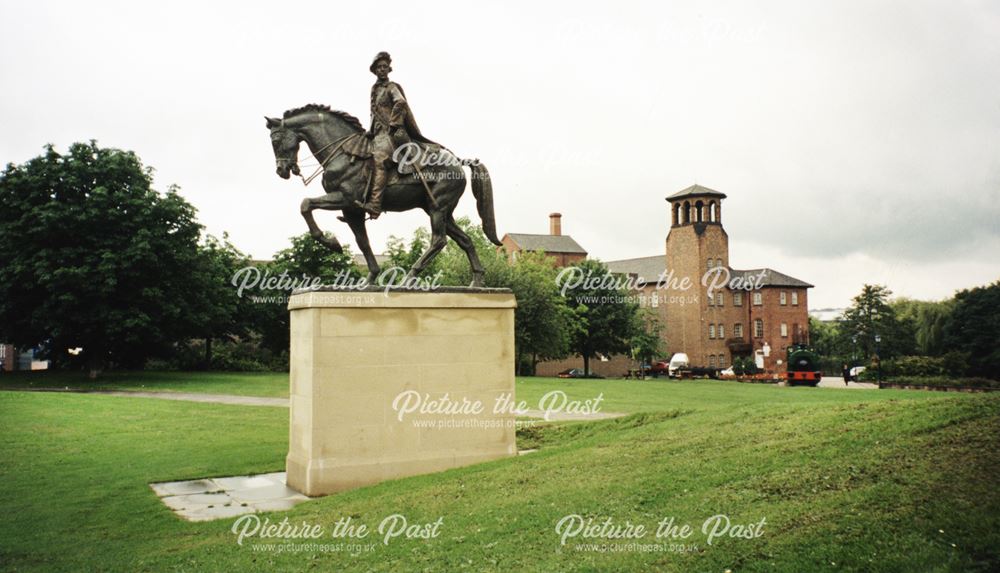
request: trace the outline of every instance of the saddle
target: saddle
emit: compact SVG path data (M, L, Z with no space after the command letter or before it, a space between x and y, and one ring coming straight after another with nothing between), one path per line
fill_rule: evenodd
M365 161L365 177L370 180L370 175L374 167L374 162L372 148L374 143L365 133L359 133L348 138L344 143L342 148L344 152L352 157L352 161L358 159ZM417 180L416 171L413 164L400 166L390 160L392 168L387 170L387 186L400 183L409 183ZM440 145L421 142L414 142L418 147L420 155L417 159L418 162L423 155L429 151L440 149ZM369 190L366 186L366 195Z

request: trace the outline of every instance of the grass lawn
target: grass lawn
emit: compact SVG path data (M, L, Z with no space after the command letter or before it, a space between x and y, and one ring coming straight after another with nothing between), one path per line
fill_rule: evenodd
M35 371L35 372L0 373L0 388L15 389L21 388L32 389L44 388L55 389L182 392L218 394L231 394L266 397L288 397L288 373L178 372L167 371L109 372L103 373L95 380L88 379L86 372Z
M274 553L237 545L231 519L191 524L174 517L147 487L149 482L283 470L289 413L283 408L247 407L80 394L0 392L0 498L5 518L0 523L0 569L18 571L299 571L303 570L564 571L816 571L988 571L1000 568L1000 500L996 481L1000 471L1000 395L788 388L720 382L642 382L527 379L518 382L518 399L531 402L557 388L583 399L605 393L604 410L634 412L629 417L599 422L546 425L521 432L519 442L541 450L527 456L380 484L311 501L286 512L263 514L273 520L322 525L328 533L340 517L374 528L387 516L400 512L412 523L443 520L435 539L396 539L385 545L372 535L373 551ZM555 523L569 514L654 527L668 516L698 531L683 543L697 545L694 551L595 552L579 537L561 546ZM285 375L143 374L146 389L280 396ZM699 529L704 519L724 513L735 523L767 523L755 539L718 538L709 546ZM134 374L109 383L126 385ZM641 544L658 543L650 534Z
M523 377L517 379L517 399L527 401L529 407L536 408L541 397L553 390L564 390L571 399L592 399L603 393L602 410L635 413L666 408L724 406L735 402L746 404L853 402L857 401L884 400L889 397L908 399L931 398L934 394L921 392L885 390L875 393L853 390L848 394L830 389L782 388L768 384L741 384L729 381L702 380L681 382L664 379L651 379L643 381L608 379L596 380ZM176 372L165 371L107 372L95 380L88 379L86 372L38 372L0 373L0 389L55 389L180 392L272 397L289 397L288 373ZM665 400L664 388L670 388L669 400Z

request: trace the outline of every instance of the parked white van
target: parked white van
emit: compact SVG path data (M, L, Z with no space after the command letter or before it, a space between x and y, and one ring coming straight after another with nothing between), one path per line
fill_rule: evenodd
M686 353L675 353L671 358L669 363L668 374L671 377L676 377L676 371L681 368L686 368L690 366L690 362Z

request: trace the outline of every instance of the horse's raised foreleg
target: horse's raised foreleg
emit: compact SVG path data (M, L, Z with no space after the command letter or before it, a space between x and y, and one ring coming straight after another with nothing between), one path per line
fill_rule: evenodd
M343 248L339 241L332 233L328 234L323 232L318 226L313 216L312 211L316 209L332 210L343 208L338 203L332 202L326 197L319 197L321 198L304 199L300 207L300 211L308 226L310 234L314 239L336 253L343 253Z
M439 210L430 210L431 226L431 231L432 235L429 246L413 266L407 275L407 279L412 279L421 273L429 264L433 259L447 244L447 226L446 219L448 215L444 212Z
M483 283L484 269L479 259L473 242L471 239L454 220L453 216L449 215L447 218L447 233L466 254L469 261L472 272L472 280L471 287L482 287Z
M366 228L364 216L366 212L359 210L350 210L344 212L344 219L350 227L354 235L358 247L364 256L369 272L367 280L369 284L375 285L380 269L375 256L371 248Z

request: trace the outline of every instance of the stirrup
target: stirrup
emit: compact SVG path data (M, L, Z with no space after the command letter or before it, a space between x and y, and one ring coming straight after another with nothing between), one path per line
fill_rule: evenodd
M362 203L356 200L354 202L355 206L365 211L369 215L369 219L373 220L377 219L380 215L381 211L374 207L373 207L371 203Z

